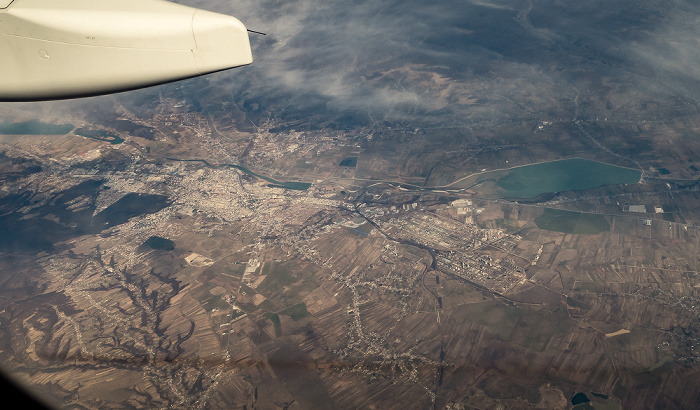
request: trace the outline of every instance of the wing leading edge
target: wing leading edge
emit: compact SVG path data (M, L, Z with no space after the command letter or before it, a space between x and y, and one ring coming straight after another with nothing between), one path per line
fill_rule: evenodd
M247 29L239 20L233 17L159 0L0 0L0 101L33 101L82 97L135 89L197 76L250 64L252 57Z

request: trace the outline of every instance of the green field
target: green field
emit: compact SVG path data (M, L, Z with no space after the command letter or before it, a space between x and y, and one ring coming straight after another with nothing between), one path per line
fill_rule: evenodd
M538 228L549 231L577 234L598 234L610 230L610 225L604 216L597 214L590 214L549 208L545 208L543 214L537 217L534 221Z
M306 308L306 304L304 302L294 305L279 312L280 314L288 316L295 321L301 319L310 315Z
M295 282L296 280L291 273L292 268L285 263L269 262L265 262L262 267L260 274L267 276L258 287L257 289L259 293L274 292L282 292L286 286L288 286Z
M276 337L277 337L281 336L282 332L281 327L281 323L278 315L274 313L266 312L262 314L262 316L267 319L268 319L273 323Z

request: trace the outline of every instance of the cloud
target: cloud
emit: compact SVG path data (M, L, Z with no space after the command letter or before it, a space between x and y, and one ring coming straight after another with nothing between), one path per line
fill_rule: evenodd
M679 2L674 2L674 6L661 23L629 43L627 48L631 61L646 70L651 71L650 77L655 81L671 87L673 92L681 94L700 104L700 37L700 7L694 3Z
M467 0L472 4L478 6L486 7L490 8L506 10L513 10L513 8L503 5L497 3L499 2L494 2L482 0Z
M472 31L459 27L459 14L475 7L482 8L483 4L474 5L463 0L434 4L418 1L378 1L354 2L307 0L283 3L265 0L258 2L219 3L206 1L190 2L186 4L235 15L250 28L268 33L266 37L251 35L255 62L243 72L234 70L230 74L230 81L223 85L236 94L243 94L247 97L261 96L269 106L282 106L289 110L304 110L304 101L312 100L315 109L322 100L330 115L367 114L381 118L400 118L416 112L432 112L444 109L447 103L440 89L449 87L450 76L467 67L471 61L489 54L483 47L463 48ZM449 80L443 84L434 84L432 73L442 71L439 78ZM454 50L450 45L451 40L460 43L460 49ZM461 62L467 63L462 67L453 67Z
M177 0L183 4L237 16L249 29L265 32L268 36L250 35L255 62L250 66L208 76L199 84L209 84L208 88L200 88L197 95L201 99L233 99L240 107L249 102L272 113L282 113L296 119L313 118L325 123L334 122L339 118L360 122L369 119L396 121L463 121L475 119L488 120L526 115L535 108L534 101L551 101L561 85L539 67L538 52L532 47L540 41L515 21L518 13L527 4L519 0L446 0L439 2L426 2L422 0L369 0L352 2L337 0ZM76 102L60 106L44 104L46 110L80 108L82 103ZM117 98L130 98L129 92ZM524 95L517 88L527 89ZM521 87L524 78L528 83Z
M263 107L252 111L264 111L279 118L328 124L343 121L405 121L442 123L517 121L524 119L572 118L575 97L587 104L577 107L580 115L601 116L606 102L619 84L630 84L630 73L636 74L634 86L649 94L669 83L671 92L694 94L693 81L700 83L700 25L697 20L698 5L678 0L668 7L651 2L626 0L611 3L604 0L577 2L506 0L446 0L439 2L384 0L365 1L317 0L177 0L183 4L237 16L249 29L265 32L268 36L250 35L254 58L253 65L211 75L197 81L197 96L204 106L217 104L222 100L235 102L239 107ZM78 101L65 104L48 103L31 106L48 112L76 112L92 105ZM634 95L624 89L624 100ZM140 95L125 93L119 99Z

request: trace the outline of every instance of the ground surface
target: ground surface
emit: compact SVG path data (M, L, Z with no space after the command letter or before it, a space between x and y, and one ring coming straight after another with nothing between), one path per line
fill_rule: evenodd
M700 212L700 85L694 65L698 7L680 2L637 2L473 1L435 6L386 2L361 6L312 2L225 5L203 2L199 6L231 13L270 35L252 39L256 63L240 70L115 96L41 104L0 104L0 356L3 368L57 407L70 408L573 408L692 408L698 404L700 315L698 260Z

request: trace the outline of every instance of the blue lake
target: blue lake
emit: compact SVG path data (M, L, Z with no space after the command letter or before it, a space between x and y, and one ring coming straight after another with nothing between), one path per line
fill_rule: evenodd
M639 182L641 177L641 170L621 167L590 160L577 158L549 162L513 168L505 171L500 171L495 180L496 185L501 191L499 197L526 198L533 198L545 193L551 193L565 191L580 191L600 187L605 185L628 184L635 184Z
M29 120L31 121L19 122L0 122L0 135L64 135L72 131L75 127L71 124L52 124L46 123L36 120Z

